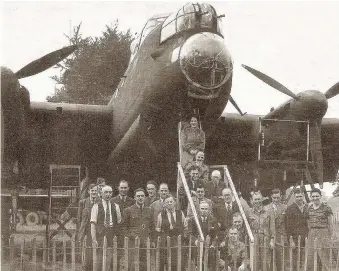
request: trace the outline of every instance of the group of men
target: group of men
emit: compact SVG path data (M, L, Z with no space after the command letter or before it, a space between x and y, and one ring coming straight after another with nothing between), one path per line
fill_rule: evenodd
M299 262L300 267L306 265L310 267L313 263L314 252L313 241L316 237L319 245L327 247L332 233L331 207L320 201L321 191L317 189L312 190L311 195L312 203L306 204L303 193L300 189L295 189L294 194L295 200L289 207L282 203L282 195L279 189L272 190L271 196L272 202L265 207L263 203L263 197L260 192L253 192L251 198L252 207L245 210L245 214L240 214L238 205L234 202L232 193L221 178L220 170L213 170L207 183L199 182L199 175L196 168L192 166L187 183L191 193L197 216L190 204L185 205L185 201L179 200L172 196L166 183L161 183L158 190L156 182L150 181L146 184L146 191L142 188L134 189L134 199L128 196L129 188L128 182L122 179L118 186L118 195L113 198L113 189L105 184L105 180L99 178L97 184L91 184L88 189L89 197L79 202L78 219L80 223L78 238L82 242L87 235L87 244L102 247L104 237L107 237L107 246L112 247L113 237L117 235L118 247L124 248L124 237L129 237L129 269L133 270L136 264L139 264L139 270L146 270L146 242L150 237L151 247L155 247L160 235L160 270L164 270L168 264L167 245L167 237L170 237L171 257L171 268L177 269L177 237L181 234L184 247L191 238L191 244L198 247L199 243L200 231L196 221L197 217L204 238L210 237L210 249L209 258L211 263L215 260L216 248L220 250L220 268L235 270L248 270L248 258L247 233L242 216L246 215L250 227L257 241L254 251L257 265L256 270L272 270L274 262L277 271L284 270L289 254L287 249L291 237L291 246L296 247L300 241L301 250L305 249L305 237L308 237L308 259L301 258L298 262L298 249L294 249L293 260L294 269ZM323 270L329 270L329 252L324 250L317 250ZM139 237L140 244L139 259L135 259L135 237ZM93 270L91 258L91 249L89 247L86 266L87 270ZM108 250L106 270L109 270L112 259L112 250ZM192 249L194 259L198 250ZM185 268L186 261L182 261L181 268ZM118 261L121 261L122 255L118 253ZM184 248L181 255L188 255ZM285 254L285 263L282 261Z

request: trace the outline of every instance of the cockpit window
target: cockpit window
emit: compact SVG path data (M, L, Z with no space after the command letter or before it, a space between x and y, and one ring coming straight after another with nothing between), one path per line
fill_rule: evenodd
M223 22L218 18L214 8L208 4L189 3L185 5L176 13L171 14L165 21L162 26L161 37L161 42L163 42L174 35L182 31L193 29L201 29L215 33L223 37L223 33L221 32L221 28L220 24Z
M168 16L168 14L165 14L161 15L156 15L150 18L146 23L141 32L132 42L130 47L131 53L131 58L130 62L133 59L136 53L143 42L150 32L155 29L158 25L164 22L164 21Z

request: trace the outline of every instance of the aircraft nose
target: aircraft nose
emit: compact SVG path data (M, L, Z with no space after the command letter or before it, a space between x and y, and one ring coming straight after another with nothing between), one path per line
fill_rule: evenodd
M322 118L326 113L328 106L328 102L324 94L318 91L314 90L308 90L310 91L305 91L304 97L306 105L308 115L313 117L314 118Z
M198 98L212 98L218 96L221 86L229 79L232 74L232 59L224 43L224 40L218 35L208 32L201 32L189 37L183 45L180 52L180 68L190 84L189 96L198 96Z

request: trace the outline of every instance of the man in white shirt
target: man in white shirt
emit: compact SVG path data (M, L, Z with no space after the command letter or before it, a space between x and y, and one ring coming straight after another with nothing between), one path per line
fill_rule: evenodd
M159 213L164 210L164 206L165 206L164 202L166 198L169 194L169 189L167 184L165 183L161 183L159 187L159 192L160 198L152 203L150 206L151 210L152 215L153 213L153 217L156 227L156 224Z
M97 247L100 246L100 248L103 244L104 236L107 240L107 246L112 247L113 238L116 234L118 227L121 222L121 212L119 206L111 201L113 193L112 187L108 186L104 186L102 189L102 201L93 205L91 213L91 233L93 245ZM106 266L106 270L109 270L111 262L112 254L112 250L108 250L107 257ZM98 262L97 267L100 266L100 257L102 254L99 249L97 253L99 259Z

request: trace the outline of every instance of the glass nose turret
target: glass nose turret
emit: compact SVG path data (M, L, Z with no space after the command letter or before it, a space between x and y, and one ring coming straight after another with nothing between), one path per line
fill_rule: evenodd
M232 74L232 60L230 54L225 46L224 41L220 36L210 32L200 32L188 38L186 42L183 45L180 51L180 66L182 71L189 83L189 96L197 98L210 99L218 96L222 85L229 79Z

